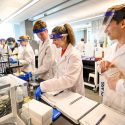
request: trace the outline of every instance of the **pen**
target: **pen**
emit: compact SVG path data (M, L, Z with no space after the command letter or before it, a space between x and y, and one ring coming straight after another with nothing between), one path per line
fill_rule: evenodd
M101 118L99 119L95 125L99 125L101 121L105 118L106 114L103 114Z
M79 97L68 104L71 105L82 98L82 96Z
M54 95L55 96L56 96L62 93L64 91L60 91L60 92Z

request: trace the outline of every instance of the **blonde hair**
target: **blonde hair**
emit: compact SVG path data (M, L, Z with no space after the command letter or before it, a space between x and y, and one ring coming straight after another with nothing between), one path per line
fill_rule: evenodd
M62 26L57 26L54 28L53 28L52 32L56 33L56 34L60 33L61 34L68 34L67 38L67 42L73 44L71 45L75 45L75 37L72 27L71 28L70 24L65 24Z
M46 28L47 26L46 22L42 20L37 20L39 21L36 21L33 27L33 30L40 30L42 28Z
M27 35L22 35L24 36L20 36L19 39L24 40L30 40L30 37Z
M124 8L125 8L125 4L120 4L122 5L116 5L109 8L108 10L117 10L115 11L120 10Z
M113 16L112 20L114 20L118 23L116 24L120 23L124 18L125 20L125 4L120 4L122 5L117 5L113 6L106 11L113 11L114 9L115 12Z

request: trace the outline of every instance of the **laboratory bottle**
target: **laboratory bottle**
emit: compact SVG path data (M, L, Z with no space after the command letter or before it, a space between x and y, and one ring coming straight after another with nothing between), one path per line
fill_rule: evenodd
M16 92L16 99L18 108L21 108L23 103L23 91L21 86L18 86Z

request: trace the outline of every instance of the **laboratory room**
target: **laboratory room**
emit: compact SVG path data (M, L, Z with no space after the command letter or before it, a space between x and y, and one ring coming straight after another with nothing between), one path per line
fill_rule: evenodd
M0 9L1 7L0 16L0 125L125 125L125 63L124 65L125 57L125 0L0 0Z

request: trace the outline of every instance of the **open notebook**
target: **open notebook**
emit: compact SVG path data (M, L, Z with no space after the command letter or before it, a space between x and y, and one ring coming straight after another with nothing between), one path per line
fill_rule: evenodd
M66 90L63 91L49 92L42 94L42 96L41 96L43 100L49 104L53 107L56 107L57 103L63 103L70 102L80 97L81 97L81 95L77 93L74 93L70 91Z
M93 110L88 114L80 120L80 125L96 125L96 124L99 120L103 114L106 114L105 118L101 121L99 125L125 125L125 114L122 114L113 109L102 104L99 105Z
M62 114L63 114L75 123L78 124L80 119L84 116L99 104L95 101L89 99L77 93L72 92L67 90L66 90L60 93L55 96L48 94L47 93L42 95L42 99L52 106L53 106L60 110Z

